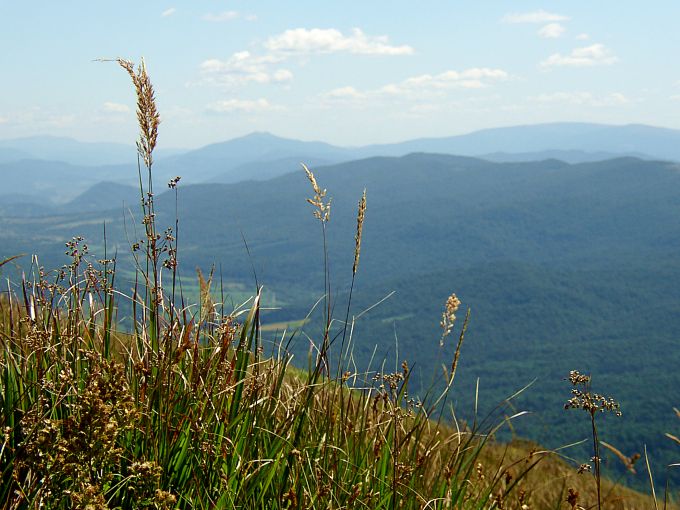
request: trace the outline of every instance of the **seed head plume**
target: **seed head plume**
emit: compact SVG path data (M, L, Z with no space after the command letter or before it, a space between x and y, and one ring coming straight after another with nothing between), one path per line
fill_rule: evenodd
M440 325L443 331L440 341L440 346L443 346L444 340L451 332L454 326L456 319L456 313L460 306L461 302L455 294L451 294L448 298L445 305L445 309L442 314L442 318Z
M353 268L353 276L357 272L359 261L361 248L362 232L365 213L366 207L366 189L364 189L362 197L359 202L358 206L357 223L357 227L355 237L355 248Z
M327 190L319 187L314 175L303 162L302 166L312 186L314 193L314 197L306 199L308 203L315 207L313 215L323 223L328 222L330 217L330 208L332 199L329 199L328 202L323 202L326 196Z
M147 73L145 63L143 59L135 72L134 64L130 61L119 58L117 61L120 66L127 71L131 78L135 87L137 98L137 116L140 129L140 137L137 143L137 148L140 155L143 159L146 167L150 168L153 162L152 154L156 144L160 119L156 105L153 86Z

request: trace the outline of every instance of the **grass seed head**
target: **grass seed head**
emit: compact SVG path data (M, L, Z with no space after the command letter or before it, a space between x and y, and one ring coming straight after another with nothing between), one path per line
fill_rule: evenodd
M307 201L309 203L315 208L314 213L315 218L319 219L323 223L329 222L330 216L331 198L326 203L324 200L326 196L327 190L319 187L314 175L305 164L301 164L312 186L314 193L314 198L308 198Z
M353 274L356 274L358 267L360 255L363 225L365 215L366 205L366 189L364 189L362 197L359 202L358 207L357 221L357 225L355 237L355 247L353 269Z
M137 143L138 152L143 159L146 167L150 168L153 162L153 158L152 154L157 142L158 130L160 119L156 104L154 89L147 72L144 59L135 71L134 64L130 61L119 58L117 61L120 66L127 71L131 78L136 91L137 99L137 112L138 124L140 128L140 137Z
M443 346L444 339L451 333L455 324L456 318L455 314L458 310L461 304L455 293L449 296L445 304L445 309L442 315L442 319L440 325L443 331L440 341L440 346Z

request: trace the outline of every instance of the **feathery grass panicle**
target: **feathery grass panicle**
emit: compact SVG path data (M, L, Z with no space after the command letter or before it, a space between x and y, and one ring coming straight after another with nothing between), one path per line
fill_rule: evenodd
M324 200L328 190L320 188L312 171L302 162L302 166L312 186L314 193L314 197L306 199L308 203L315 207L314 214L315 218L319 219L323 223L329 222L330 217L331 198L326 203Z
M352 268L353 274L356 274L358 268L361 248L363 226L366 208L366 189L364 189L363 193L358 205L357 224L356 232L355 237L355 247L353 269Z
M443 346L445 338L451 333L455 324L456 318L455 314L458 310L462 302L458 298L455 293L450 295L447 299L440 323L440 325L443 331L440 340L440 347Z
M127 71L133 82L136 91L137 99L137 116L140 129L140 137L137 143L138 152L143 159L146 167L151 167L153 162L153 158L152 154L157 142L158 130L160 119L155 100L154 89L147 72L145 63L143 59L135 72L133 62L118 57L117 61L120 66Z

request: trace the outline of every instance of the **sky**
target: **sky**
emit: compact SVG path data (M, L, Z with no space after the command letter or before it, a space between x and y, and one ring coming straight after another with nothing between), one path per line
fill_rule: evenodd
M640 123L680 129L680 1L660 0L644 4L638 0L470 1L450 0L292 1L226 0L85 2L80 0L0 2L0 65L2 74L0 101L0 139L42 135L65 136L85 141L135 142L134 93L126 73L114 63L99 60L121 57L138 63L143 57L155 88L162 121L159 147L193 148L262 130L286 137L348 145L394 142L413 138L450 136L485 128L547 122L575 121L614 124Z

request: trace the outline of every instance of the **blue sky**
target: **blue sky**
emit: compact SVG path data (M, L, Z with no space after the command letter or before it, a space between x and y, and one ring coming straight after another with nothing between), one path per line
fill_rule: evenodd
M281 136L350 145L397 141L416 137L453 135L489 127L556 121L585 121L617 124L638 123L680 128L680 30L680 1L660 0L648 4L626 0L514 1L349 1L340 2L203 0L90 2L68 1L0 2L0 58L3 74L0 102L0 139L45 134L95 141L134 142L134 97L126 74L111 63L94 62L99 58L145 59L155 87L163 121L159 141L163 147L194 147L257 131L268 131Z

